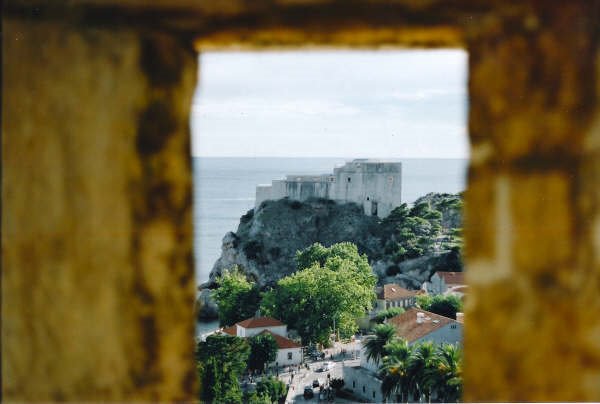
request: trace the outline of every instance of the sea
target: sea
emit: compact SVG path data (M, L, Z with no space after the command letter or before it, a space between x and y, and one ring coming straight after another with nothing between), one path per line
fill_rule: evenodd
M254 207L256 184L270 184L273 179L282 179L289 174L319 174L332 173L335 165L342 165L352 158L291 158L237 157L224 158L218 157L194 157L193 162L194 188L194 246L197 284L207 281L213 265L220 255L222 238L227 232L236 230L241 216ZM468 159L399 159L402 163L402 200L410 205L418 198L430 192L456 193L465 190Z

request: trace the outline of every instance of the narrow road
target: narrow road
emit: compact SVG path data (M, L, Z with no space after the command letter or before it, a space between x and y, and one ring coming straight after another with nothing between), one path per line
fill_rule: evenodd
M325 350L326 355L324 360L309 362L309 369L302 368L300 373L296 372L292 380L289 373L281 374L279 378L290 385L286 403L315 403L324 402L319 400L319 387L312 388L313 380L318 380L320 385L328 386L329 380L336 378L343 378L343 366L358 366L360 363L360 359L352 359L353 356L356 357L356 353L360 351L356 344L343 344L337 343L335 347L330 349ZM306 386L311 386L314 394L313 399L305 399L303 394ZM333 364L330 370L325 372L319 371L325 362L329 362ZM348 400L336 397L334 403L350 403L355 401ZM346 355L341 354L342 349L346 351ZM332 360L331 358L332 353L334 355Z

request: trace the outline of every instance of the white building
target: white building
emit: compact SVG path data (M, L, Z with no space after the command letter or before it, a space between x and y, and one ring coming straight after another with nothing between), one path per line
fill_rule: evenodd
M396 335L405 339L409 344L413 344L424 341L431 341L437 344L446 343L462 345L462 323L455 320L416 308L409 308L406 312L390 319L386 322L393 325L396 329ZM381 380L377 376L380 364L367 359L363 348L361 352L361 366L344 368L344 374L345 386L351 390L355 395L371 402L385 402L381 392Z
M464 294L465 289L464 272L454 272L436 271L431 277L429 282L425 282L423 286L424 290L431 294L444 294L445 292L455 290L456 292L460 292Z
M387 284L377 290L377 301L375 309L376 312L380 312L387 309L395 307L406 308L413 307L416 303L416 297L419 291L406 289L396 284Z
M275 340L278 347L277 358L271 365L280 366L296 365L302 363L302 346L291 339L287 338L287 326L280 321L270 317L253 317L237 323L230 327L221 330L221 332L231 335L246 338L252 337L259 334L270 334Z
M371 327L373 318L382 311L392 308L404 308L413 307L416 303L416 297L419 293L419 291L411 290L406 289L396 284L387 284L382 287L378 287L376 290L377 300L372 310L364 317L357 320L357 322L360 328L366 329Z
M392 324L396 329L396 335L407 340L409 344L426 341L431 341L437 344L445 343L462 345L463 324L453 319L420 309L416 308L410 308L404 313L391 318L387 320L387 324Z
M368 159L356 159L342 166L334 168L334 174L312 175L287 175L284 180L274 180L271 185L258 185L256 189L256 196L255 209L265 200L275 200L287 197L294 200L304 201L310 198L325 198L343 202L353 202L362 206L365 214L385 218L393 209L401 204L401 177L402 171L400 162L390 162Z

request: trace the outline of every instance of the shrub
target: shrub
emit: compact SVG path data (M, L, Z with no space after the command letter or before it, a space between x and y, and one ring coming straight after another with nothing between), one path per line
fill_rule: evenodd
M385 320L396 316L405 312L404 308L398 307L393 307L388 309L387 309L379 313L374 317L374 321L378 323L379 324L383 323Z
M272 402L277 402L286 396L287 392L287 388L286 384L278 379L271 376L271 377L262 380L257 383L256 392L259 397L263 396L268 396Z

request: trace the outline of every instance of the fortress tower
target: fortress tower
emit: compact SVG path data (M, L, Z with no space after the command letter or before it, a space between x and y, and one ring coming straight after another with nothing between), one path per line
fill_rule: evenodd
M353 202L363 206L364 214L385 218L393 209L401 204L401 177L402 171L400 162L390 162L368 159L356 159L340 167L334 168L333 174L313 175L287 175L284 180L275 180L269 185L258 185L256 189L256 209L264 200L275 200L287 197L294 200L304 201L312 197L332 199L341 202Z

